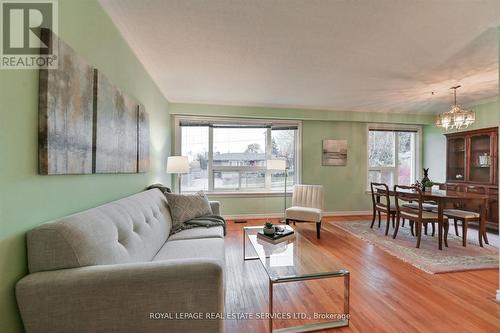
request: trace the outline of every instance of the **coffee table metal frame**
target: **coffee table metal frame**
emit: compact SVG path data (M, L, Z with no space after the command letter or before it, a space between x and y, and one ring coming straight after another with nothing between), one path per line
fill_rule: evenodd
M274 279L269 276L269 332L284 333L292 333L307 332L349 326L349 302L350 280L350 273L346 270L341 270L334 272L326 272L296 276L291 276L275 278ZM346 319L334 320L317 323L308 324L278 329L273 330L273 288L274 284L312 280L330 278L338 278L343 276L344 282L344 313L347 317ZM259 256L247 256L246 251L246 246L248 237L247 230L252 229L257 229L262 227L249 226L243 228L243 261L260 259Z

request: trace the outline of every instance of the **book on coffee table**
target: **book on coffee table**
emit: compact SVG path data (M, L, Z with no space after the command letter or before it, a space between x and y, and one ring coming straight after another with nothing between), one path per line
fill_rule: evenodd
M257 238L273 244L276 244L295 238L294 231L290 226L285 226L279 225L275 227L277 231L272 235L268 235L264 234L263 230L259 230L257 234Z

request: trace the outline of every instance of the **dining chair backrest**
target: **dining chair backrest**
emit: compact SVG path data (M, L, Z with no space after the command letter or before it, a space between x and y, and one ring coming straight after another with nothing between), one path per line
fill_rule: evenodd
M396 210L399 212L410 212L415 213L415 210L417 210L420 220L422 217L423 207L423 203L422 192L420 188L416 186L394 185L395 201ZM406 207L400 204L401 202L406 203L417 203L418 205L416 209L412 208Z
M387 184L383 183L379 183L371 182L370 184L373 207L376 207L377 204L381 204L387 206L385 207L390 207L390 201L389 188ZM380 199L384 198L385 202Z

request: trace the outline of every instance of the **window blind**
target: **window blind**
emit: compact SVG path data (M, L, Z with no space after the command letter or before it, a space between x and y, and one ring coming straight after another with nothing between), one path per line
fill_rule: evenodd
M184 127L201 127L224 128L270 128L273 130L297 130L299 126L295 125L286 125L284 124L274 125L271 123L245 123L244 121L240 122L236 121L232 122L228 122L226 121L222 122L206 120L182 120L179 122L179 126Z
M409 132L416 133L419 131L416 129L369 129L370 132Z

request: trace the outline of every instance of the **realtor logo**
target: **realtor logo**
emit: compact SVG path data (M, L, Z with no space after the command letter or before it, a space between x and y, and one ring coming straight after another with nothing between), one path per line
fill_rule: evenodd
M24 69L57 68L57 45L52 45L50 36L51 32L57 34L57 21L58 17L57 8L57 0L40 0L22 1L0 0L1 37L0 64L0 68L5 69Z

